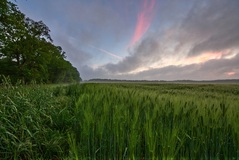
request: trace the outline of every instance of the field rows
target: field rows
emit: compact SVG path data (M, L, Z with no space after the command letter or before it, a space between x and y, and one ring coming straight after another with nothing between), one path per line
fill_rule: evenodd
M1 90L0 102L1 106L0 111L2 115L0 119L1 126L0 139L0 157L4 157L4 159L33 159L37 158L44 159L54 158L59 159L239 159L239 127L238 123L239 119L239 85L162 84L128 84L124 83L110 84L90 84L86 84L52 87L41 86L23 87L14 87L10 88L5 85Z

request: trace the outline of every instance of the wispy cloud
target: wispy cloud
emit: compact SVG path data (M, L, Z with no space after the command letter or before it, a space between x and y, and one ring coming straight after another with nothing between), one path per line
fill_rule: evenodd
M96 47L92 45L90 45L90 47L96 49L101 52L109 55L117 59L121 60L124 58L122 57L117 55L109 51Z
M149 69L144 71L133 74L125 73L120 74L120 73L115 74L111 74L106 66L101 67L96 69L92 69L91 67L85 66L84 71L87 71L87 78L89 79L94 77L95 78L100 78L123 79L142 79L153 80L204 80L225 79L238 78L239 74L239 54L232 59L213 59L201 64L190 64L182 66L180 65L169 65L164 67L156 68Z
M141 39L141 38L143 35L148 29L150 27L153 16L153 11L155 3L155 0L144 0L144 2L142 8L138 14L137 21L135 29L134 34L129 45L130 46L131 46L136 42Z
M234 29L238 27L238 16L235 16L238 11L238 5L238 1L234 1L226 2L222 0L214 0L210 1L204 0L208 3L207 6L202 4L200 5L195 1L194 5L180 18L161 30L155 32L146 36L130 50L129 55L116 64L110 63L103 65L91 72L95 74L98 72L102 74L99 76L112 78L139 79L162 79L166 80L185 79L215 79L238 78L239 74L239 68L238 61L239 57L238 38L238 32ZM228 6L225 8L222 6ZM222 19L219 17L225 17ZM232 39L234 40L232 44Z
M51 34L56 44L61 46L67 54L67 58L72 64L78 68L83 79L98 78L141 79L162 79L166 80L181 79L209 79L232 78L239 78L239 34L238 30L239 26L239 0L231 0L227 1L223 0L170 0L113 0L109 1L103 0L92 1L78 0L71 0L67 1L61 0L50 0L47 4L40 1L17 1L17 3L26 4L25 11L20 8L27 15L36 20L43 20L52 30ZM128 46L127 51L123 51L125 57L122 57L123 54L112 52L123 49ZM150 27L152 29L150 33L147 33ZM98 55L100 51L104 56ZM112 58L116 63L111 62ZM94 46L89 46L89 44L94 44Z

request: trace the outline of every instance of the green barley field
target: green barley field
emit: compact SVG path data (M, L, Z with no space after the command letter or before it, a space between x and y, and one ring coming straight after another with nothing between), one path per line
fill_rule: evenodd
M74 159L78 160L103 159L135 159L139 160L158 159L211 159L239 159L239 85L233 84L192 84L158 83L92 83L65 85L27 85L29 86L17 85L13 86L6 80L0 87L0 159Z

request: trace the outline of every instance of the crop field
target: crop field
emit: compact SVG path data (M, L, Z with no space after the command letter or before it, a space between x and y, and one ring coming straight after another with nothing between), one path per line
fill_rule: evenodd
M151 83L93 83L77 84L62 86L33 85L25 86L19 85L13 86L6 81L0 87L0 159L120 159L239 159L239 85L233 84L183 84Z

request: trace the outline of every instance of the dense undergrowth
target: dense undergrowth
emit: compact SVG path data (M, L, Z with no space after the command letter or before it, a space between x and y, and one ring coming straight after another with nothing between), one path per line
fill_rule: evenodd
M239 85L207 85L185 84L78 84L62 86L31 85L27 86L17 85L13 86L6 81L0 86L0 155L1 159L169 159L239 159Z
M65 157L69 157L69 147L67 133L72 130L73 127L74 115L71 109L74 105L75 96L77 95L76 90L72 90L73 86L62 87L39 85L34 85L24 86L20 85L12 86L7 80L0 87L0 155L0 159L37 159L35 158L44 159L60 159Z

